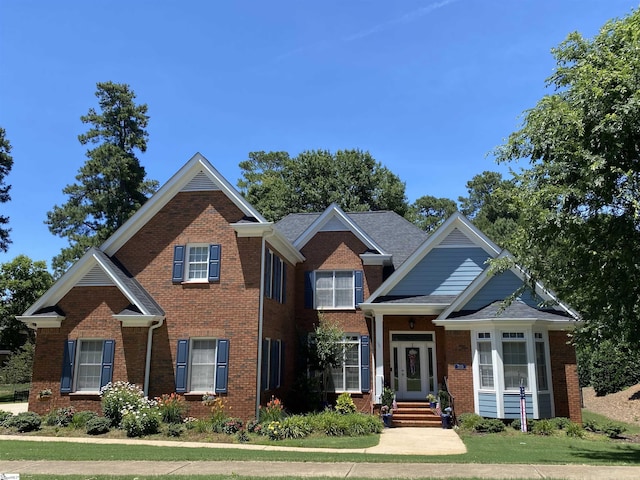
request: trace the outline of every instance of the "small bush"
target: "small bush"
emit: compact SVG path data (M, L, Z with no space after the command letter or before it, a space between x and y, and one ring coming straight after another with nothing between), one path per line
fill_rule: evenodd
M458 416L458 421L459 425L462 429L469 430L474 430L477 424L481 422L484 418L479 415L474 413L463 413Z
M537 435L548 436L553 434L556 429L555 424L551 420L545 419L541 419L536 421L535 421L532 427L532 433Z
M187 413L187 405L183 397L175 393L168 395L162 395L162 397L156 399L157 405L163 422L168 423L173 423L177 424L182 423L184 415Z
M338 413L342 414L346 414L355 413L357 410L349 392L342 392L338 397L336 403L335 409Z
M113 426L117 427L121 424L123 416L125 412L137 411L144 407L150 406L150 402L144 397L144 392L136 385L120 381L113 383L109 383L101 389L101 398L102 408L105 416L111 420Z
M239 431L243 428L243 423L240 419L234 418L228 418L224 423L222 427L222 433L229 434L234 434Z
M557 430L563 430L567 428L571 423L571 422L568 418L564 417L556 417L551 420Z
M50 426L67 427L72 421L73 417L75 413L75 408L71 406L67 407L59 408L47 415L45 421L46 425Z
M565 429L566 433L567 436L577 438L582 438L585 436L585 432L581 425L571 422L567 425Z
M0 410L0 426L3 426L8 419L14 415L11 412L5 411Z
M161 421L159 412L156 408L144 407L137 411L130 411L124 414L122 418L122 427L126 432L128 437L139 437L145 435L158 433Z
M501 420L497 419L488 418L484 418L474 426L474 431L482 433L495 433L502 432L506 429L505 425Z
M179 437L184 433L185 429L185 428L182 424L168 423L166 431L166 435L170 437Z
M601 431L610 438L617 438L627 429L621 424L612 422L608 422L603 425Z
M192 429L198 433L210 433L214 431L212 427L212 423L209 421L201 419L196 420L188 423L188 428Z
M107 433L110 431L111 419L104 417L100 417L96 416L87 420L86 425L86 433L90 435L99 435Z
M236 440L240 443L245 443L249 442L250 439L249 436L245 430L241 430L236 433Z
M583 423L583 428L588 431L596 433L601 431L599 424L594 420L585 420Z
M15 428L19 433L28 432L38 430L40 429L42 422L41 417L37 414L33 412L22 412L17 415L13 416L9 418L5 421L5 425L11 428Z
M86 427L88 422L94 418L97 418L98 416L95 412L91 411L81 411L75 413L71 421L71 426L75 428L81 429Z
M283 438L293 438L291 439L303 438L312 433L313 429L311 425L307 420L305 416L295 415L283 419L282 424L282 434Z

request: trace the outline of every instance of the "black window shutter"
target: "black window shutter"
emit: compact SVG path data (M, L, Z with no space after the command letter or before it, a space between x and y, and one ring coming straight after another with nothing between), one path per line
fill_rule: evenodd
M215 282L220 281L220 274L221 252L221 245L217 244L213 244L209 246L209 261L208 282Z
M313 308L314 291L313 280L313 271L306 271L305 274L305 296L304 294L305 308L309 309Z
M218 341L215 386L215 393L227 393L228 387L228 372L229 350L229 339L220 339Z
M370 384L371 380L370 375L370 341L368 335L362 335L361 338L361 391L364 393L368 393L370 390Z
M73 383L74 361L76 348L76 340L67 340L64 345L63 358L63 364L60 388L60 393L69 393L72 391Z
M187 389L188 369L188 359L189 339L180 339L177 344L176 365L176 393L186 393Z
M357 270L354 272L355 292L355 297L354 299L356 307L364 301L363 278L363 270Z
M183 245L174 245L174 254L172 274L172 283L179 283L183 281L184 277L184 268L185 246Z
M100 387L103 387L112 381L113 369L115 344L115 340L105 340L103 344L103 354L101 375L100 382Z

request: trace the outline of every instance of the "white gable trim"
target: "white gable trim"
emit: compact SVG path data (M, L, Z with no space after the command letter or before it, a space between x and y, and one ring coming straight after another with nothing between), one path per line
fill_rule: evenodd
M350 231L370 249L375 250L383 255L388 255L381 247L374 242L372 238L368 235L353 222L337 204L333 203L294 241L294 246L300 250L319 232L326 227L330 231ZM337 230L336 221L337 219L345 226L345 230Z
M94 274L96 265L102 269L106 278L110 280L112 284L118 288L127 299L141 311L143 315L152 316L152 315L139 299L124 285L114 273L111 268L100 259L95 250L92 248L86 252L84 256L79 260L41 297L26 311L20 319L26 323L35 321L39 316L34 314L42 308L53 306L57 304L74 286L78 285L87 274Z
M489 274L491 267L490 265L458 296L446 310L441 313L437 320L445 320L453 313L462 310L467 303L472 300L477 293L487 284L494 275ZM576 320L580 318L579 314L564 304L550 291L545 288L540 282L536 282L534 286L536 294L540 296L543 300L555 303L559 309L570 315ZM520 280L524 282L530 279L530 278L519 265L513 265L509 270L517 276ZM514 260L512 255L508 251L504 250L497 258L507 258Z
M477 246L485 250L490 257L494 258L499 255L501 249L473 225L465 216L458 212L456 212L449 217L439 228L428 237L425 241L377 290L373 292L366 302L371 303L378 297L386 295L429 253L434 248L439 247L442 242L446 240L453 231L457 229L464 234Z
M184 189L192 191L194 187L192 182L196 177L196 183L202 186L203 174L237 206L246 216L255 218L258 223L269 223L240 194L200 153L196 153L186 164L163 185L157 192L108 239L101 245L101 250L111 257L178 193Z

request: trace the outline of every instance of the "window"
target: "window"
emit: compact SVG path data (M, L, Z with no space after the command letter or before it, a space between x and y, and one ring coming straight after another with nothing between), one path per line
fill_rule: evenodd
M282 259L270 250L267 250L265 258L265 294L266 298L271 298L281 303L285 303L286 277L286 265Z
M535 333L535 341L536 363L537 386L539 391L548 390L547 367L546 358L545 344L541 333Z
M178 340L176 356L176 393L199 392L208 392L227 393L229 346L229 339L197 338Z
M510 390L515 390L519 389L521 381L525 388L528 387L528 363L526 349L526 344L523 332L503 332L502 337L502 355L504 374L505 389Z
M85 339L78 340L66 340L63 355L63 364L60 393L83 392L89 392L96 393L112 380L112 376L115 346L115 340Z
M478 340L477 345L480 382L480 388L490 389L494 389L494 383L491 338L490 333L479 332L478 335Z
M263 339L262 360L261 368L262 388L264 390L272 390L280 387L283 372L282 371L283 362L282 361L282 341L274 339Z
M353 309L363 301L363 271L335 271L329 270L323 271L307 272L305 296L305 308L328 309Z
M334 391L338 392L349 391L360 391L360 341L359 336L347 336L342 340L343 348L343 362L341 366L333 368L331 374L333 383Z
M178 245L174 246L174 254L172 280L175 283L190 282L216 282L220 280L220 268L221 246L218 244L192 244L188 245Z

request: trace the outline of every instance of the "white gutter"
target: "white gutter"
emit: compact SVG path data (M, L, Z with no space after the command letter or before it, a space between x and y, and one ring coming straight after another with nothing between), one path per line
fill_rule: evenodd
M145 398L148 396L149 383L151 363L152 344L153 336L153 330L157 329L163 325L164 321L164 317L159 320L158 323L149 327L148 333L147 346L145 367L144 382L144 388L143 390Z

